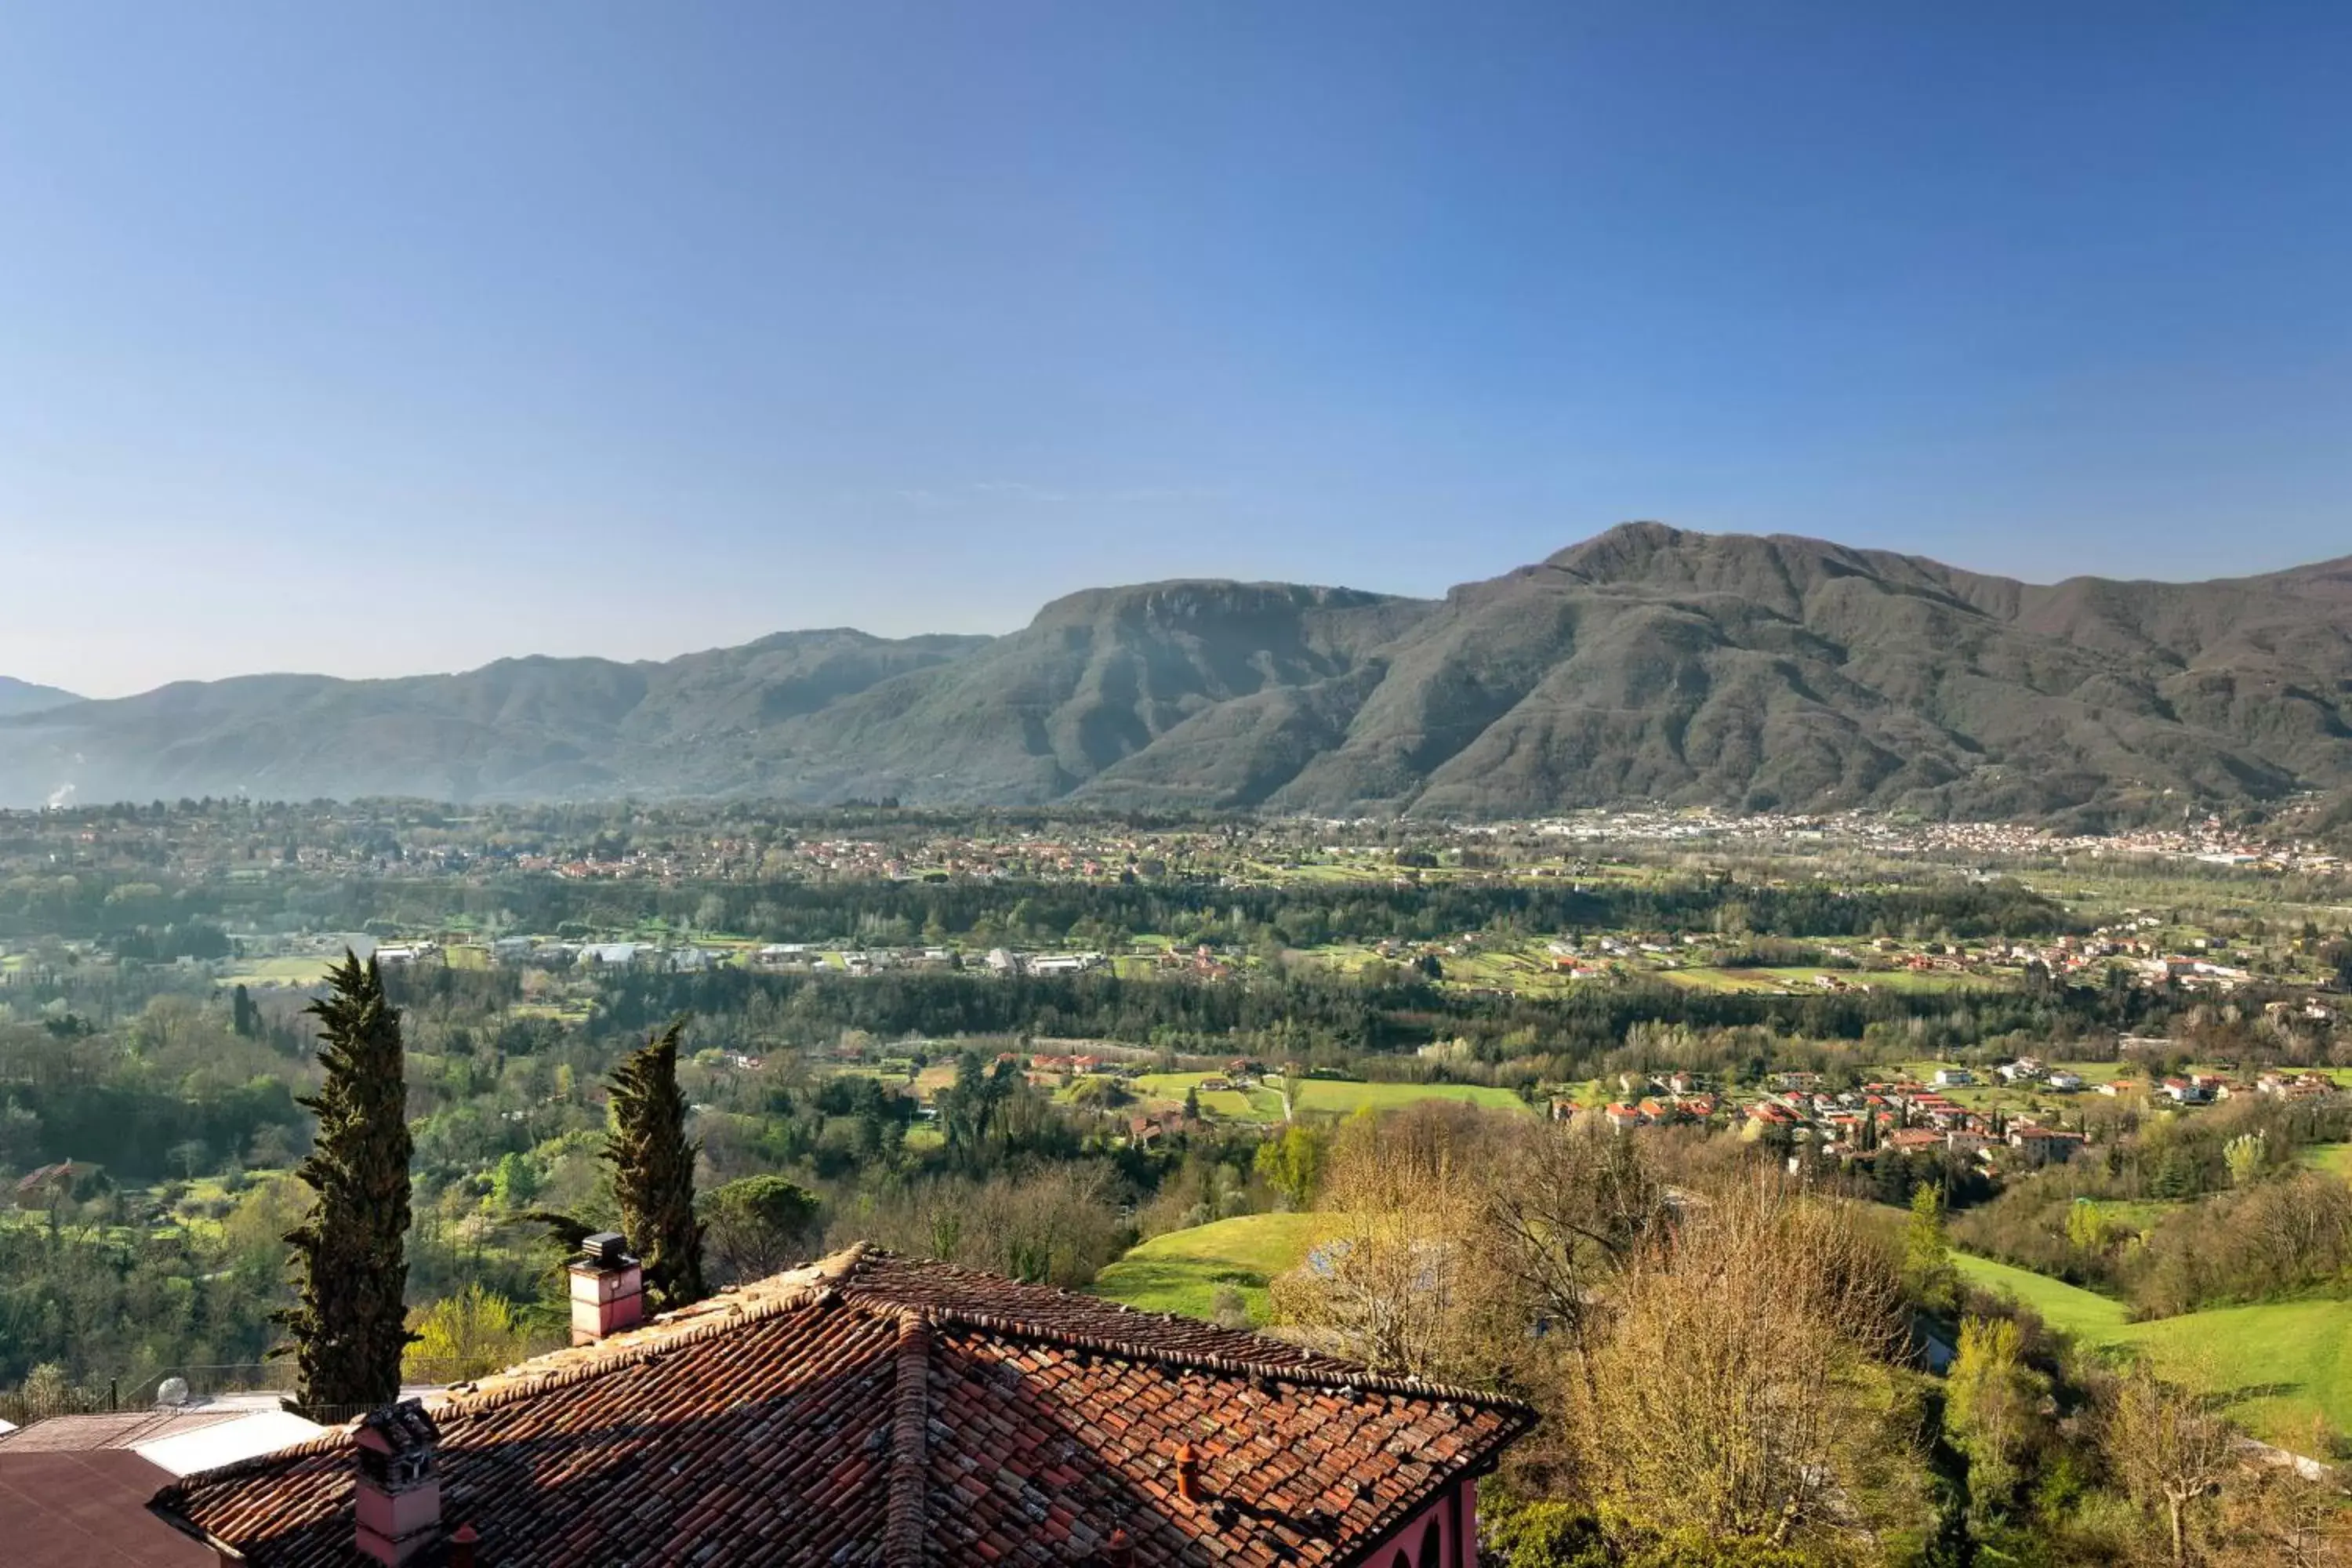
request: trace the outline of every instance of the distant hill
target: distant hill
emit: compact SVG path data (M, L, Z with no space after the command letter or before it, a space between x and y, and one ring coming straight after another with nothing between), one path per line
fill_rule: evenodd
M0 717L34 713L80 700L74 693L0 675Z
M1049 604L1026 628L1000 637L878 638L846 630L799 632L652 665L527 658L458 675L362 682L282 675L194 685L0 720L0 801L35 803L69 783L82 800L245 793L280 797L401 792L463 799L736 793L814 802L895 796L911 803L1252 806L1306 812L1515 816L1639 798L1760 808L1885 807L1937 816L2113 822L2352 786L2352 557L2256 578L2180 584L2080 578L2045 587L1805 538L1701 534L1637 522L1432 602L1334 588L1202 580L1087 591Z

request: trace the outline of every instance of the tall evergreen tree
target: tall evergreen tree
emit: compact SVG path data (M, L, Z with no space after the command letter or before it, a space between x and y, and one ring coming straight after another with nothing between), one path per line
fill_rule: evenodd
M285 1238L294 1249L289 1265L298 1286L297 1305L275 1315L289 1331L290 1343L279 1349L298 1361L298 1402L307 1408L390 1405L398 1396L402 1352L412 1337L404 1326L404 1237L410 1222L410 1133L406 1123L401 1016L385 997L379 967L347 952L345 961L328 972L329 994L307 1010L320 1020L320 1058L327 1072L319 1095L299 1101L318 1117L315 1146L294 1172L318 1196L310 1215Z
M707 1296L701 1263L705 1226L695 1213L694 1166L700 1147L686 1136L686 1107L677 1081L677 1055L685 1023L681 1017L622 1060L609 1080L612 1124L606 1148L624 1234L642 1261L644 1282L660 1310L676 1310Z

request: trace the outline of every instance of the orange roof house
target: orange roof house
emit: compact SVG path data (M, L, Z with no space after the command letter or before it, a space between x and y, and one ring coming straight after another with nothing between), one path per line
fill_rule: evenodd
M821 1261L452 1390L426 1406L404 1405L282 1452L191 1476L156 1495L156 1513L253 1568L366 1568L370 1563L512 1568L688 1563L939 1568L965 1564L1313 1564L1467 1563L1475 1556L1475 1480L1535 1419L1524 1405L1472 1391L1388 1377L1263 1337L858 1247Z

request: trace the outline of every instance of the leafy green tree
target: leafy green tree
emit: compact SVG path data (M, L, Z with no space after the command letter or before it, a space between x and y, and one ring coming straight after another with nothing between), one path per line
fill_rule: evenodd
M402 1352L410 1339L402 1316L408 1268L404 1244L410 1219L410 1134L405 1118L404 1051L399 1013L386 1000L379 966L348 952L328 973L329 994L307 1010L320 1021L324 1080L318 1094L299 1101L318 1118L317 1140L294 1173L318 1195L311 1212L287 1235L298 1302L273 1316L290 1334L281 1350L297 1363L297 1401L305 1407L381 1405L398 1397Z
M2223 1145L2223 1159L2233 1184L2242 1187L2251 1184L2260 1174L2263 1167L2266 1151L2264 1134L2261 1130L2232 1137Z
M510 1151L502 1156L493 1170L491 1177L491 1197L497 1207L506 1211L520 1210L537 1195L540 1184L537 1173L529 1160L519 1152Z
M756 1279L775 1272L799 1257L814 1230L819 1209L818 1198L796 1183L782 1175L761 1174L726 1184L713 1193L707 1205L709 1248L718 1265L738 1279Z
M509 1300L472 1281L458 1294L411 1313L412 1342L403 1361L409 1376L418 1382L443 1382L478 1377L510 1365L529 1354L529 1342Z
M1319 1184L1328 1150L1328 1139L1320 1132L1301 1123L1292 1123L1280 1133L1260 1144L1254 1158L1254 1168L1279 1195L1287 1207L1302 1211L1309 1205Z
M707 1295L702 1268L703 1224L696 1215L693 1172L699 1147L686 1134L686 1106L677 1081L677 1057L685 1025L681 1017L622 1060L610 1079L611 1126L605 1150L624 1233L642 1261L645 1285L663 1310L688 1305Z
M1599 1522L1590 1510L1568 1503L1546 1500L1486 1510L1482 1505L1482 1522L1495 1553L1510 1568L1607 1568L1612 1560Z
M2163 1200L2185 1199L2196 1195L2201 1182L2196 1159L2189 1151L2175 1142L2166 1147L2158 1157L2148 1184L2149 1195Z
M2023 1463L2034 1441L2047 1381L2021 1359L2020 1330L2013 1319L1964 1319L1957 1355L1947 1381L1946 1423L1953 1446L1969 1458L1969 1487L1972 1506L1980 1521L2000 1516L2024 1474Z
M2065 1224L2065 1232L2070 1244L2085 1254L2096 1255L2104 1252L2108 1234L2105 1212L2095 1201L2081 1196L2070 1205Z
M252 1038L258 1031L258 1011L252 1000L247 985L240 982L234 988L231 994L233 1032L241 1038Z
M992 1134L999 1131L1003 1112L1024 1080L1017 1062L1006 1058L988 1066L976 1051L966 1050L958 1058L956 1081L936 1098L948 1146L966 1165L977 1165L984 1159Z
M1934 1185L1923 1183L1914 1192L1905 1238L1903 1276L1906 1288L1915 1300L1933 1310L1951 1312L1958 1306L1958 1277L1953 1262L1941 1197Z

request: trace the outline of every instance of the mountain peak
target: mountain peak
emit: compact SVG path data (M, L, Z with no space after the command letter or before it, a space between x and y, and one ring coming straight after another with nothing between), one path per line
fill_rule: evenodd
M1234 616L1275 614L1292 616L1313 611L1351 609L1393 602L1390 596L1349 588L1227 579L1175 579L1135 584L1080 590L1049 602L1033 617L1033 628L1112 621L1128 625L1180 625Z
M1554 552L1543 564L1604 579L1638 567L1660 552L1677 549L1691 542L1706 540L1715 536L1676 528L1657 521L1631 521L1615 525L1601 533Z

